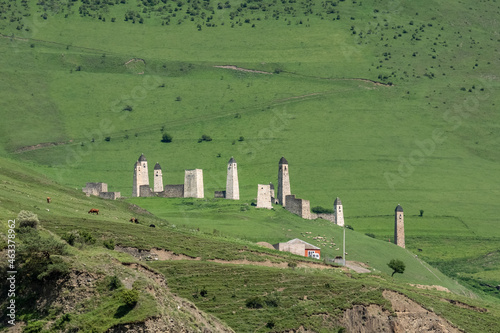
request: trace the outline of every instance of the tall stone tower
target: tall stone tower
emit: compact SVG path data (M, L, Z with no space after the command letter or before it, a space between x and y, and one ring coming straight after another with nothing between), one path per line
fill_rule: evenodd
M291 194L290 184L289 177L288 163L286 159L282 157L279 162L278 182L277 197L278 203L283 206L286 206L286 196Z
M161 166L160 166L158 162L157 162L154 167L154 184L153 191L156 192L160 192L164 191L163 185L162 172Z
M190 197L191 198L204 198L203 170L201 169L196 169L192 170L185 170L184 187L184 197L186 198Z
M226 199L239 200L239 188L238 175L237 164L234 158L232 156L228 163L227 175L226 190Z
M133 184L133 188L132 197L139 197L140 195L140 186L145 185L149 185L148 167L146 158L145 157L142 153L138 160L135 164L134 169Z
M404 218L403 209L398 203L398 205L395 210L395 219L394 236L394 240L395 244L403 248L405 248L405 243L404 222Z
M342 203L339 197L337 197L334 202L334 209L335 223L340 226L344 226L344 221L343 208Z

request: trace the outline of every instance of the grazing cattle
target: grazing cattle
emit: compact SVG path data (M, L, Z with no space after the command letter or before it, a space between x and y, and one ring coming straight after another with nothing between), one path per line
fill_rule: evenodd
M90 213L98 215L99 213L99 209L91 208L93 209L90 209L88 213L90 214Z
M154 224L150 224L150 227L155 228L156 226Z
M49 197L46 198L47 202L47 203L51 203L51 198Z
M133 217L128 221L138 224L139 223L138 219L134 217Z

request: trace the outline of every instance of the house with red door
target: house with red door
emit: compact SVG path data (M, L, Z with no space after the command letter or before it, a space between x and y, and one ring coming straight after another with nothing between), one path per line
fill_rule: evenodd
M280 251L284 251L292 253L298 255L318 259L320 259L320 253L321 249L318 247L297 238L284 243L273 244L274 248Z

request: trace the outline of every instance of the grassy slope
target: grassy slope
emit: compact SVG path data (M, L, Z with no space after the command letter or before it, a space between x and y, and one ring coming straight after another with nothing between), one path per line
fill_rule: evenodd
M40 21L33 10L31 31L21 33L3 23L4 32L37 40L1 39L3 77L2 84L2 148L10 152L19 147L43 142L75 140L71 144L14 155L61 182L79 189L87 181L105 181L125 195L130 195L131 165L143 151L151 162L162 163L167 183L181 183L184 168L204 168L207 193L225 187L224 163L233 155L239 163L242 198L247 201L255 197L255 184L276 181L276 163L282 154L290 161L293 192L317 205L330 206L335 196L342 197L347 219L356 231L369 232L384 240L392 236L392 211L398 202L406 209L407 247L442 268L453 275L461 272L496 285L499 267L495 253L500 234L495 226L498 209L498 130L497 96L492 93L499 83L494 75L498 60L492 52L498 45L492 33L497 23L488 13L496 9L496 3L459 4L451 8L441 1L432 1L416 9L406 2L400 6L339 3L340 21L300 14L293 18L283 15L276 21L264 19L264 13L243 13L257 25L229 26L228 11L217 11L217 27L197 30L194 22L161 26L155 17L139 26L120 20L125 9L116 5L109 14L120 18L113 23L72 16L66 20L61 13ZM211 67L223 63L271 71L285 69L277 76L238 73ZM445 139L429 152L417 143L433 138L433 130L443 130ZM393 88L337 79L362 77L377 80L394 82ZM144 68L121 65L134 56L146 59L145 75L133 75ZM246 234L233 232L239 221L214 228L244 238ZM175 137L169 146L159 142L162 126ZM476 262L485 258L495 258L476 270L457 262ZM215 141L199 144L195 141L204 133L211 135ZM201 227L200 221L190 218L177 223ZM385 176L398 177L393 190ZM151 210L161 212L161 204L151 203ZM121 111L124 105L133 105L134 112ZM400 161L414 158L411 168ZM423 218L415 217L422 208L425 212ZM354 259L367 260L351 251ZM231 142L244 135L244 142ZM111 142L101 141L109 134ZM24 110L33 110L26 118ZM167 211L165 217L176 216Z
M118 244L143 248L160 247L191 256L203 256L203 261L169 261L148 263L155 269L165 275L172 292L194 302L200 309L218 317L237 331L260 330L273 319L276 328L289 329L301 326L319 331L329 331L338 326L337 320L344 310L355 304L380 304L387 309L391 308L381 294L384 289L393 289L409 295L425 307L438 313L459 327L471 332L486 332L494 326L500 313L497 303L479 299L473 300L460 295L411 288L406 282L411 275L418 282L414 264L406 258L407 271L393 279L383 272L366 275L347 275L337 269L321 271L313 269L284 270L275 268L213 263L206 260L213 258L233 260L246 258L251 261L293 262L301 258L299 257L258 248L248 242L214 236L173 225L119 201L110 201L86 197L77 190L68 189L15 162L2 158L0 162L1 177L0 196L1 205L0 216L1 221L13 218L21 208L37 212L44 228L56 235L63 235L68 231L78 230L91 232L98 242L93 246L88 245L70 249L71 263L77 272L87 271L99 275L118 276L126 284L137 280L139 291L158 287L148 276L119 264L135 260L124 254L102 248L102 240L112 239ZM106 281L100 281L96 292L99 296L77 303L78 312L72 313L67 327L79 327L83 329L102 331L118 323L139 322L164 310L179 323L185 320L187 325L195 324L180 312L168 292L160 305L148 292L143 292L137 307L121 316L119 294L107 290ZM245 308L244 301L252 296L275 295L279 306L256 310ZM52 322L60 317L61 310L56 303L47 310L48 315L38 317L20 312L21 318ZM457 300L473 306L488 308L487 312L469 310L450 304L447 299ZM257 226L261 214L284 216L279 212L250 211L245 211ZM100 207L100 216L88 216L85 207ZM393 245L384 243L375 248L404 252ZM130 224L126 218L132 214L140 218L141 225ZM177 206L189 207L204 204L191 199ZM193 298L192 294L207 289L206 297ZM46 194L53 198L51 205L44 202ZM349 232L349 237L355 240L357 234ZM156 223L157 228L149 228L148 223ZM366 243L381 242L367 238ZM2 234L7 224L1 223ZM220 203L206 203L221 207ZM235 209L241 205L233 203ZM320 320L326 312L325 320Z

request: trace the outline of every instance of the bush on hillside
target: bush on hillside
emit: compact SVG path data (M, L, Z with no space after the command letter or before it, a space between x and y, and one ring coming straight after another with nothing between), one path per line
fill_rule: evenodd
M247 299L245 302L247 308L258 309L263 308L264 304L263 298L259 296L255 296Z
M164 133L162 136L161 142L168 143L172 142L173 138L173 136L167 133Z
M31 211L21 210L17 216L17 220L19 228L31 228L35 229L37 228L39 224L39 220L37 215Z
M311 210L313 213L320 214L332 214L334 210L326 208L320 206L316 206L311 209Z
M198 143L200 143L204 141L208 141L206 142L212 141L212 138L209 136L205 134L203 134L201 138L198 139Z
M132 307L136 305L139 299L139 294L137 290L133 289L131 290L126 289L122 291L121 296L122 301L126 304L125 305Z
M22 276L22 280L31 281L43 281L56 279L68 273L69 271L69 265L60 257L66 254L66 245L52 237L42 237L36 229L28 229L28 232L21 234L20 238L22 242L16 249L16 263L18 267L19 276Z

